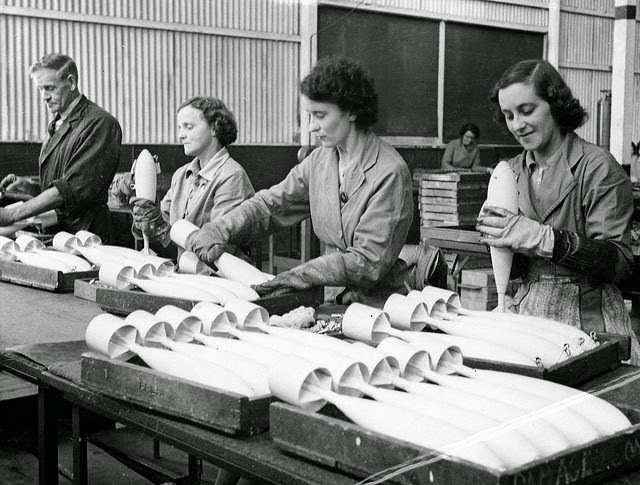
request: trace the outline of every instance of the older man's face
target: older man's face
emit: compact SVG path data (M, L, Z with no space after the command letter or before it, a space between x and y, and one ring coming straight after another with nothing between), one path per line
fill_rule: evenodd
M53 114L58 113L63 113L75 97L75 90L77 85L77 81L72 74L64 79L60 78L55 70L51 69L41 69L32 74L32 76L35 84L41 94L43 102L47 105L49 112Z

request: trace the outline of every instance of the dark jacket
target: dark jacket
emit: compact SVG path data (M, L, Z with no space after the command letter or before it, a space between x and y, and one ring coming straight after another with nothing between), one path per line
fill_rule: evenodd
M106 205L109 187L118 168L122 136L120 125L114 117L82 95L81 100L52 136L43 143L39 159L40 182L42 191L54 186L58 189L64 200L63 206L57 210L60 223L51 230L57 231L64 230L74 233L79 230L90 230L108 241L109 237L109 213Z

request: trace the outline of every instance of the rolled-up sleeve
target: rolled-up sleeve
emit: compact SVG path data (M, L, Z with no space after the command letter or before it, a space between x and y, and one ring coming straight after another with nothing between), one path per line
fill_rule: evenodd
M220 217L213 218L203 228L210 224L215 225L222 229L227 238L227 243L242 244L264 237L286 227L293 225L309 217L309 157L292 169L284 180L268 189L257 192L254 196Z
M113 117L97 117L82 121L78 128L78 133L65 161L62 176L50 182L50 186L57 188L64 200L62 211L67 216L72 215L81 209L98 206L106 203L108 188L118 167L122 135L119 124Z

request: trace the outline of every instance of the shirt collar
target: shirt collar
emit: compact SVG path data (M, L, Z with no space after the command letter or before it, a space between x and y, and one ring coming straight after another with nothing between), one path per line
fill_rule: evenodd
M226 160L230 158L230 155L226 147L222 147L208 162L204 163L204 168L201 168L201 163L199 158L195 158L188 166L186 173L187 176L194 175L198 175L210 181L213 179L216 172L222 166Z
M82 95L80 93L69 105L62 113L59 113L60 115L61 120L66 120L71 113L82 99Z
M548 158L543 168L547 168L556 163L564 156L566 157L567 152L567 148L569 137L568 135L563 141L563 142L553 155ZM540 166L534 157L533 152L526 150L524 159L527 167L530 173L533 172L534 168Z
M339 158L344 157L344 159L347 164L347 168L350 169L368 161L364 159L365 149L369 143L370 135L369 129L362 131L357 131L355 142L352 148L352 152L347 154L345 151L338 146L336 148Z

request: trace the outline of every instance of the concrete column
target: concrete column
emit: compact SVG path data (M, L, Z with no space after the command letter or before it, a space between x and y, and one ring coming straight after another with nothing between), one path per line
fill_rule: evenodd
M612 91L611 130L611 152L619 163L629 163L631 156L631 147L633 123L633 114L632 105L633 101L634 61L636 25L636 0L615 0L615 17L613 47Z
M317 0L305 0L300 3L300 34L301 38L299 59L300 59L299 71L300 81L308 74L315 63L317 59L317 27L318 7ZM309 127L309 117L299 101L300 125L300 146L304 147L311 145L312 141L310 138ZM300 97L297 89L296 92L290 95Z
M560 0L550 0L548 10L549 10L548 23L547 46L547 61L553 65L557 70L559 67L560 35Z

